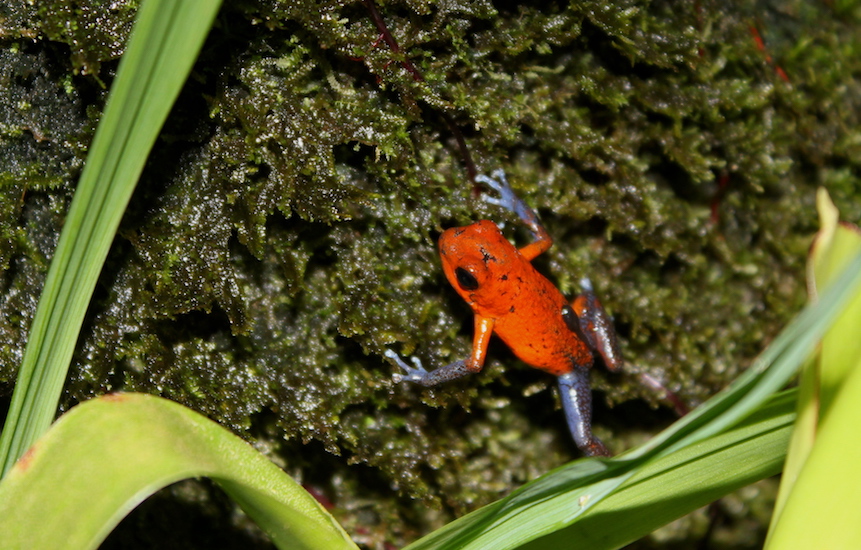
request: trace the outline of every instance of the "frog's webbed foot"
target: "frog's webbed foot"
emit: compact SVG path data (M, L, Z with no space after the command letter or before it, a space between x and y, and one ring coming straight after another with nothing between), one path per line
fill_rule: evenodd
M390 350L386 350L384 354L387 358L391 359L401 368L406 372L403 374L399 373L393 374L393 382L398 383L405 381L419 384L426 387L434 386L440 383L456 379L474 372L466 367L466 362L462 360L440 367L431 371L427 371L422 365L420 360L416 357L411 358L414 365L412 367L402 360L398 354Z
M403 381L414 382L420 383L428 375L428 371L424 369L420 360L418 357L412 357L413 366L408 365L398 354L391 350L386 350L384 354L386 357L392 360L401 368L405 371L405 374L399 373L393 374L392 379L395 383L399 383Z
M527 226L533 234L535 241L520 249L525 258L530 261L549 248L552 244L552 240L546 230L541 224L535 212L515 194L507 180L503 170L499 169L493 172L491 177L480 175L476 177L476 181L485 184L499 193L499 198L483 195L483 199L486 203L502 207L516 214Z
M503 170L497 169L490 176L480 175L476 177L476 181L485 184L492 189L498 192L500 196L499 198L492 197L488 195L482 195L482 200L487 203L492 205L499 206L516 214L524 221L529 220L535 216L527 205L515 194L510 185Z

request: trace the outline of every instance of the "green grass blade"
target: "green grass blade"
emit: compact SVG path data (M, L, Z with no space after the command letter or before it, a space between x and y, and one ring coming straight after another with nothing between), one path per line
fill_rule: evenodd
M788 382L808 356L827 328L861 284L861 255L859 255L835 285L825 293L819 303L806 307L749 369L725 390L641 447L612 460L587 459L578 461L553 471L516 491L508 497L457 520L409 546L410 550L453 547L468 549L492 548L500 550L512 549L571 525L650 462L690 445L701 443L719 434L751 413Z
M52 262L32 326L9 411L0 441L0 463L4 474L25 450L45 431L53 420L74 347L97 279L121 218L155 140L205 39L220 2L197 0L146 0L142 5L74 197Z
M719 498L727 493L779 472L782 465L788 440L793 426L796 391L792 390L777 395L737 426L698 445L689 447L650 463L571 526L521 546L522 550L567 550L571 548L588 548L592 550L619 548L644 536L658 528Z
M4 549L62 548L71 550L96 548L127 513L156 490L179 480L203 476L213 478L264 529L279 548L330 550L356 550L356 546L323 507L300 486L264 456L225 429L195 412L164 399L140 394L115 394L91 400L74 408L60 419L25 455L0 483L0 538Z

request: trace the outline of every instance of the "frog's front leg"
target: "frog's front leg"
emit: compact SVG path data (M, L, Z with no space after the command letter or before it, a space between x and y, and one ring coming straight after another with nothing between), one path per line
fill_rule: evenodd
M440 383L459 378L471 373L466 367L466 361L460 360L431 371L424 369L421 363L417 358L413 358L414 366L411 366L402 360L399 355L391 350L387 350L384 355L392 360L405 371L405 374L397 373L393 375L393 382L398 383L404 381L417 383L423 386L428 387L434 386Z
M563 407L570 432L578 448L588 456L612 456L608 450L601 441L592 434L591 425L592 404L591 399L591 390L589 380L589 368L584 366L575 366L572 371L559 376L558 383Z
M386 350L385 356L395 361L398 366L405 370L405 374L395 374L392 379L397 383L403 381L417 383L425 387L429 387L465 376L469 374L479 372L483 367L490 338L493 332L494 320L490 318L475 315L475 329L472 353L468 359L457 361L430 371L425 370L418 360L414 359L415 367L408 366L394 351Z

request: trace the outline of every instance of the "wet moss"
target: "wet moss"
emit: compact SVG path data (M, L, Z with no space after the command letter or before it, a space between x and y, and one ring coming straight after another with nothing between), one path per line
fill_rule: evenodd
M803 259L814 226L813 191L826 184L848 220L860 217L858 13L826 5L747 3L593 2L537 7L476 1L442 5L413 1L381 4L379 8L403 52L395 55L382 43L362 2L246 2L226 6L165 129L122 224L83 332L64 406L98 393L122 389L157 393L191 406L266 449L293 474L322 488L347 525L362 526L369 546L407 539L504 494L577 454L550 393L551 378L523 367L502 345L493 345L485 373L432 391L393 385L383 351L390 348L436 366L466 355L471 343L471 313L442 279L434 243L442 228L482 218L516 221L474 198L458 148L441 113L455 119L481 171L504 167L518 192L537 209L557 244L535 263L572 296L582 275L589 276L616 321L630 363L668 381L688 401L704 400L740 373L804 302ZM112 13L82 1L74 14L52 7L5 12L2 91L0 267L4 269L0 324L4 339L0 379L10 388L56 235L128 30L131 2ZM595 373L597 433L613 446L659 430L672 416L664 409L648 413L655 396L629 376ZM400 62L409 57L425 79L417 82ZM520 243L527 237L510 222L507 232Z

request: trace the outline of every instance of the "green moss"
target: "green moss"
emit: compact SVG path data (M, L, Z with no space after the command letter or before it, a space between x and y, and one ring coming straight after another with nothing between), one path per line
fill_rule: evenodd
M480 172L504 167L518 192L538 211L557 244L535 263L572 296L581 276L589 276L616 321L629 363L663 378L692 403L707 398L737 376L804 302L803 258L815 223L812 201L816 185L826 185L849 220L859 218L859 43L855 10L836 14L825 4L792 4L778 12L766 5L587 2L542 8L471 3L389 3L378 6L404 53L395 56L381 41L363 3L246 3L226 6L153 155L108 261L68 384L68 404L110 389L156 392L198 409L281 456L292 473L320 484L334 499L345 522L362 523L370 539L399 542L489 501L577 454L550 396L551 378L522 366L502 345L493 345L485 373L432 391L392 385L384 349L420 356L426 365L441 365L469 353L472 326L470 312L443 280L434 243L441 228L482 218L516 221L474 198L460 154L441 112L462 127ZM4 342L1 380L10 383L66 202L122 44L133 4L111 14L82 2L73 14L66 5L4 14L11 29L0 62L11 69L3 88L0 268L4 268L2 314ZM647 412L655 397L632 376L595 374L597 432L616 449L658 429L672 417L666 410ZM400 63L407 56L426 79L418 83ZM519 243L527 237L510 222L507 231ZM762 51L750 30L755 27L767 43Z

